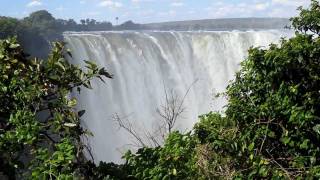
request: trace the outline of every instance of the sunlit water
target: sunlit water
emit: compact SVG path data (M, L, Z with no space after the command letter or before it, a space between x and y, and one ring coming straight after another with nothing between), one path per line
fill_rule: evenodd
M210 111L222 110L225 100L221 99L214 99L214 94L224 91L229 81L233 79L235 72L239 69L241 61L246 58L249 47L254 46L268 47L269 43L278 43L281 37L293 36L291 32L276 30L267 30L265 31L250 31L242 32L238 31L222 32L100 32L64 33L65 39L73 53L73 63L84 65L82 60L93 60L99 65L107 68L114 76L114 80L107 80L105 84L97 81L93 82L93 90L83 90L80 95L80 103L79 108L86 109L83 125L92 131L95 135L90 139L90 143L95 161L114 161L119 162L122 152L130 147L133 139L124 131L119 129L112 117L116 112L120 117L125 117L140 127L139 131L156 127L155 123L161 121L156 109L164 104L165 89L174 91L180 98L191 88L184 102L185 110L175 127L182 131L192 128L193 124L198 120L197 116Z

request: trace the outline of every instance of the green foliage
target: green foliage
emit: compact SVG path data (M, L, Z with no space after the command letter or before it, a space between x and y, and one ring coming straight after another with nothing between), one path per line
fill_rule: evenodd
M55 144L55 152L51 152L46 148L40 148L35 151L37 152L34 152L35 158L32 163L32 179L38 179L36 178L45 179L73 179L75 176L74 170L72 166L76 153L75 147L70 140L66 139L62 139L60 142Z
M38 32L39 34L45 37L49 37L56 34L58 29L55 18L48 12L45 10L42 10L31 13L28 17L27 17L22 20L21 22L23 25L33 30L39 31Z
M130 151L126 153L124 157L127 162L125 166L129 174L137 179L194 179L198 174L196 167L195 151L194 151L196 143L190 133L185 134L181 134L177 132L173 132L167 139L163 147L151 148L145 148L139 149L136 154L132 154Z
M233 156L235 152L239 151L239 147L236 141L238 137L237 136L238 128L234 122L225 117L222 117L220 114L211 112L207 114L200 116L200 122L195 125L194 130L194 136L198 139L198 143L196 151L197 155L197 167L201 172L205 179L231 179L235 172L235 163L233 160Z
M0 17L0 39L5 38L7 36L11 36L16 35L17 32L18 20L14 18Z
M91 88L90 81L94 78L99 78L103 81L102 77L111 78L111 75L102 68L100 69L92 62L86 61L86 69L84 70L68 62L66 58L70 52L65 48L63 43L54 43L51 53L46 61L36 59L28 59L17 42L15 38L0 40L0 153L0 169L3 173L11 178L26 176L36 179L71 179L77 176L87 176L82 169L88 163L83 154L87 146L81 142L80 137L86 135L87 131L80 126L80 117L84 111L76 112L75 107L77 103L76 99L70 96L70 92L76 89L80 91L82 86Z
M200 117L200 122L196 124L192 133L180 134L176 132L170 135L163 147L140 149L136 154L128 153L125 158L129 167L128 175L132 175L139 179L230 179L320 179L320 173L320 68L319 7L318 1L312 1L310 9L300 9L300 16L292 18L293 26L296 32L296 36L288 40L283 39L279 45L271 44L268 49L254 48L249 49L249 57L241 64L242 68L236 75L235 79L227 88L225 95L228 100L225 115L210 113Z
M314 0L311 0L311 4L312 2L310 9L303 9L303 7L299 7L300 15L297 17L291 18L292 24L295 29L301 32L306 32L310 31L313 33L319 34L320 32L320 7L318 1Z

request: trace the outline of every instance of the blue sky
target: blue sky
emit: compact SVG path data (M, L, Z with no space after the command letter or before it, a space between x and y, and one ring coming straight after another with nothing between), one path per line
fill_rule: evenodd
M56 17L66 19L71 18L78 21L83 18L92 18L101 21L103 20L108 21L115 22L115 17L119 17L119 21L122 22L127 20L142 23L181 20L217 18L242 17L290 17L296 14L296 8L299 6L306 6L311 2L308 0L1 0L0 4L0 16L11 16L20 18L26 16L35 10L46 9Z

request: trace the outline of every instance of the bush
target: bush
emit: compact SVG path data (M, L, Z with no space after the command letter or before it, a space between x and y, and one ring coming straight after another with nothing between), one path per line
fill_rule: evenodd
M69 53L65 48L63 43L54 43L52 51L47 60L45 61L37 59L28 59L17 42L15 38L0 40L0 149L0 170L5 175L11 179L26 177L34 179L71 179L72 177L81 176L88 177L85 173L90 170L83 170L83 168L88 162L83 154L86 149L86 145L81 142L80 137L89 133L80 126L80 118L84 111L75 112L76 99L70 96L70 92L76 89L80 91L82 86L90 88L90 80L97 77L102 79L102 76L112 78L103 68L99 69L94 63L87 61L87 68L85 71L74 65L68 63L66 59Z

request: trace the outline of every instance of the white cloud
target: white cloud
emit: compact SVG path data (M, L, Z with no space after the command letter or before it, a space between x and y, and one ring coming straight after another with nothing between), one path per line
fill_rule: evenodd
M184 6L184 3L182 2L174 2L170 4L170 6L179 7Z
M235 4L231 4L227 3L217 2L218 3L214 3L213 5L206 8L204 9L207 11L210 18L216 18L233 17L231 16L239 17L252 16L253 10L251 6L247 4L243 3ZM236 15L238 16L235 16Z
M66 9L62 6L58 6L60 7L56 8L57 11L64 11Z
M31 7L40 6L42 5L42 2L39 0L33 0L27 4L27 7Z
M138 15L143 16L150 16L154 14L156 12L152 9L148 9L150 10L139 11L138 14Z
M254 5L254 9L259 10L264 10L268 8L269 7L269 3L258 3Z
M91 11L93 12L89 12L85 13L85 16L96 16L101 14L101 12L95 11Z
M271 10L268 15L270 17L282 17L287 15L288 14L284 15L284 10L281 8L275 8Z
M159 11L158 16L165 17L169 17L167 16L172 17L173 17L177 15L177 12L173 10L169 10L169 11L164 12L160 12Z
M86 1L85 0L81 0L80 3L81 4L86 4Z
M134 4L136 5L132 5L131 7L128 7L132 10L140 10L141 8L141 6L137 4Z
M123 4L119 2L110 0L104 0L100 2L99 5L99 6L104 7L115 8L119 8L123 7Z
M194 10L190 10L189 9L188 14L195 14L195 11Z
M274 4L288 6L302 6L306 5L311 1L307 0L272 0L273 5Z
M131 0L132 3L137 3L148 2L152 2L156 0Z
M252 4L248 2L236 3L231 3L223 1L217 1L204 9L206 10L210 18L215 18L238 17L264 17L268 16L281 17L290 17L295 15L296 9L299 5L308 5L308 0L271 0L267 1L257 0L253 0Z

